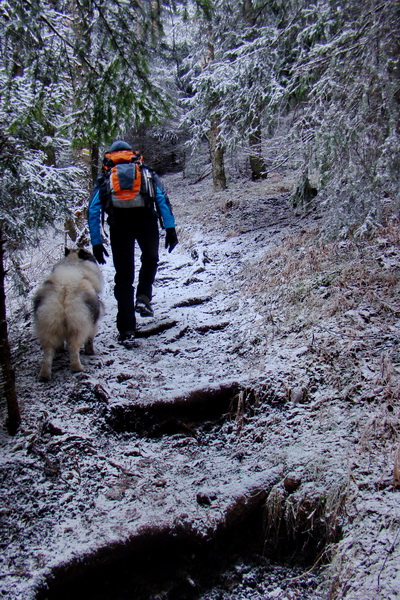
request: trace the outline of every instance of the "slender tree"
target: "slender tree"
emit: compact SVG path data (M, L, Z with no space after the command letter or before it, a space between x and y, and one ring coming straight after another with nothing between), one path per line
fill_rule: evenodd
M207 136L209 145L212 168L213 183L215 190L221 190L226 188L226 177L224 163L224 147L221 140L221 115L219 111L219 99L218 95L214 90L210 90L208 105L208 109L210 116L209 129ZM211 21L206 22L207 36L207 48L203 63L205 71L209 68L212 71L215 58L215 48L213 36L214 33Z
M178 65L178 74L180 87L183 92L182 105L183 110L182 125L189 130L191 138L189 144L193 150L207 140L209 149L214 189L224 189L226 185L226 178L224 162L225 150L220 131L221 116L219 91L215 85L214 78L217 57L216 52L215 38L216 32L213 17L214 6L212 2L198 2L196 7L193 1L190 5L190 15L193 25L193 37L196 43L192 43L186 55Z
M6 308L5 279L4 250L4 238L0 227L0 362L2 371L3 385L7 408L8 417L6 423L7 429L12 436L17 432L21 422L21 418L15 385L15 373L12 362L11 353L8 337L8 332Z

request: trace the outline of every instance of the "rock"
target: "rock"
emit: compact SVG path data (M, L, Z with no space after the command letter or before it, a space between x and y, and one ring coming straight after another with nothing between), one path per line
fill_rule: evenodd
M217 499L217 495L215 493L206 491L201 491L203 492L198 492L196 496L197 503L201 506L210 506L212 502L213 501Z
M283 484L284 486L285 491L290 494L294 492L300 487L301 483L301 479L297 477L288 475L290 476L285 477Z
M290 394L290 399L294 404L302 403L306 402L308 398L308 393L307 388L301 387L296 387L291 389Z

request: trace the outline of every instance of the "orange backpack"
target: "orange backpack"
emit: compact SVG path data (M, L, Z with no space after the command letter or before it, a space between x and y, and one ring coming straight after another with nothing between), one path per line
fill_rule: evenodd
M155 186L151 171L143 162L143 158L137 151L127 150L120 150L115 152L107 152L104 157L102 170L104 179L100 189L100 194L104 211L110 213L113 208L131 208L148 206L155 198Z

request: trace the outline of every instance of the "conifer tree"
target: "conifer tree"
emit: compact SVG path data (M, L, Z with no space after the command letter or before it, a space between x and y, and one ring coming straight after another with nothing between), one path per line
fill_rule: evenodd
M89 144L94 149L124 130L136 120L142 122L150 121L165 103L158 90L152 85L147 68L146 41L158 33L153 25L158 15L159 3L138 2L126 3L121 0L61 0L20 2L16 0L3 0L0 9L0 123L0 220L2 265L12 266L13 256L18 249L36 241L45 225L57 223L63 214L67 215L82 195L78 169L69 165L68 154L71 145ZM0 358L2 362L4 385L16 398L13 372L10 366L5 296L0 304L1 344ZM9 420L15 433L19 418L9 412ZM5 268L0 271L0 288L4 294Z
M398 3L368 0L361 5L355 0L345 0L339 3L323 0L311 6L292 0L286 4L287 15L282 28L278 48L282 65L285 61L285 79L282 83L283 92L281 99L294 116L288 145L304 157L303 173L312 168L317 173L320 201L324 201L328 215L326 229L330 235L361 233L380 222L382 217L382 200L386 197L400 203L400 152L400 148L399 43L400 9Z
M76 169L56 166L56 155L63 150L64 142L55 135L60 119L60 108L66 99L64 82L59 75L61 63L59 35L53 37L50 32L57 25L62 33L62 23L53 11L47 12L39 2L23 3L4 1L1 6L0 13L1 43L0 48L0 184L1 193L0 206L1 255L0 286L1 293L0 312L1 333L0 338L1 349L0 354L5 394L8 406L8 426L10 433L15 433L20 421L8 336L5 289L5 276L19 260L14 256L18 249L36 241L40 228L55 221L75 195L77 188L71 181Z
M78 61L78 68L73 68L73 83L78 93L74 92L71 103L72 111L66 132L77 145L91 147L93 157L97 157L100 145L108 143L132 127L153 122L159 113L166 111L168 102L166 97L153 82L149 72L148 59L157 37L161 33L160 14L161 3L155 2L137 2L127 3L120 0L75 0L71 5L72 28L75 34L73 48L69 50L71 61ZM93 177L97 173L94 167Z
M209 132L215 131L213 138L219 142L213 145L223 153L229 150L232 154L239 149L248 156L252 178L256 179L265 176L267 171L262 152L262 131L268 115L266 106L275 90L273 72L273 54L270 47L274 32L271 16L264 3L243 0L235 3L230 0L215 0L209 3L209 20L199 20L199 44L193 47L182 65L183 83L189 93L184 103L185 111L184 123L188 126L192 136L192 146L198 144L205 135L210 136Z

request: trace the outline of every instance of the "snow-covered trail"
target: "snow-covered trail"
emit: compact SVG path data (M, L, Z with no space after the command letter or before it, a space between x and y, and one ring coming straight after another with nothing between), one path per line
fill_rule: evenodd
M161 327L165 326L165 333L138 339L138 347L127 356L126 350L115 345L115 302L113 296L113 268L110 263L105 267L106 288L105 292L106 314L101 326L97 344L102 348L103 355L111 354L114 362L103 371L104 379L109 383L113 373L129 364L136 375L144 370L148 377L136 384L137 391L131 398L170 398L198 388L240 378L260 375L260 365L255 365L240 351L241 337L245 331L257 329L257 315L248 304L248 298L241 295L238 274L247 262L257 262L257 253L266 251L262 243L254 244L254 231L243 233L239 231L234 235L214 222L219 213L208 206L209 215L184 214L189 209L184 205L194 201L183 196L189 191L196 192L186 185L182 193L182 184L175 175L170 178L171 195L179 196L174 204L179 237L183 240L170 255L163 249L165 234L161 234L161 259L154 290L155 319L139 318L139 335L147 335ZM250 224L243 218L242 226L249 228ZM118 396L123 399L123 390L120 386ZM261 234L268 239L268 229ZM199 223L193 220L199 215Z
M234 235L220 227L212 213L216 210L200 196L198 202L206 208L197 215L184 196L191 187L181 188L181 195L174 204L181 242L171 255L163 251L154 294L155 319L140 319L138 345L129 351L116 342L113 268L109 262L104 268L104 292L105 314L95 341L96 356L82 358L87 372L76 375L69 373L67 356L58 356L54 362L52 383L37 383L35 376L41 353L33 340L34 350L19 361L18 378L24 423L21 433L15 440L5 440L4 473L21 482L6 503L12 521L6 524L12 531L4 558L8 574L3 581L13 598L32 598L36 584L42 580L44 574L81 556L92 557L114 543L124 546L143 528L188 527L202 535L216 530L238 502L251 502L252 494L265 493L280 476L275 460L263 462L261 455L243 462L249 450L249 439L239 435L234 413L215 427L211 424L195 433L189 423L160 438L146 437L123 413L133 406L144 405L151 411L153 403L180 404L194 392L204 390L206 395L222 387L222 407L224 412L240 391L260 377L263 366L248 359L242 350L243 334L256 326L257 316L241 295L239 281L236 277L246 260L255 260L253 232L244 219L243 224L248 230ZM247 409L244 405L237 414L240 420ZM180 189L176 177L170 183Z
M22 431L13 439L2 434L0 471L3 550L1 558L3 596L15 600L47 599L44 582L50 582L50 598L90 598L85 588L86 567L95 569L96 599L112 597L105 591L114 585L109 568L114 556L125 560L138 544L161 543L161 557L172 551L169 542L187 534L194 544L209 539L225 552L224 534L230 532L242 539L241 519L258 509L258 528L261 532L264 501L270 536L265 547L276 554L288 547L290 553L307 548L311 556L336 534L344 502L354 485L348 475L356 462L367 469L368 456L361 457L356 443L367 411L339 396L331 397L315 391L311 398L299 396L296 385L304 375L304 339L295 332L268 345L261 339L266 326L255 299L245 287L246 273L255 271L267 248L272 248L303 225L290 211L284 192L271 191L271 183L248 183L213 195L207 182L191 186L178 174L166 178L176 217L180 243L171 255L162 249L154 296L155 319L140 319L137 346L129 351L117 343L112 264L104 266L106 312L95 341L96 356L82 358L86 373L71 375L66 355L55 360L52 383L42 384L36 379L41 353L29 330L21 325L17 359L17 380L23 418ZM357 574L350 597L367 599L369 586L376 595L376 575L394 569L393 557L385 553L383 566L371 566L369 579L364 582L361 561L366 559L365 548L381 535L383 543L394 543L394 533L382 529L378 515L397 514L395 494L363 488L365 506L354 513L354 534L350 531L340 544L352 561L352 572ZM292 600L327 597L313 593L305 578L283 584L259 575L244 587L246 568L234 600L273 598ZM379 584L385 591L382 600L391 599L396 580L380 576ZM361 545L351 541L364 530L364 521L369 523ZM113 600L130 597L120 590Z

